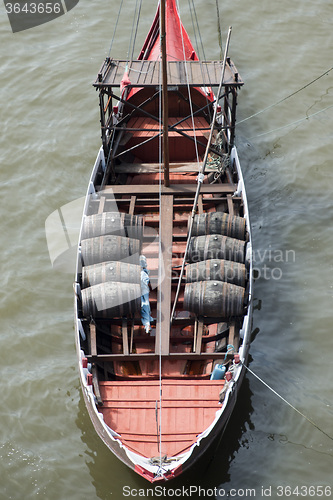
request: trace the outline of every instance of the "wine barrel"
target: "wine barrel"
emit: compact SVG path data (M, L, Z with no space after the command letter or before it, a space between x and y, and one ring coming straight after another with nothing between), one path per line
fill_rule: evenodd
M246 242L240 240L221 235L210 235L192 237L190 242L187 259L188 261L193 263L209 259L221 259L230 260L243 263L245 258L245 250Z
M227 213L219 212L211 212L209 213L197 214L194 218L192 229L192 236L198 236L212 234L220 234L241 240L245 240L246 236L246 223L245 218L237 216L233 216Z
M210 259L208 260L186 265L186 282L189 283L197 281L217 280L226 282L240 286L245 287L246 277L246 270L245 265L240 263L226 260L216 259Z
M107 282L91 286L82 290L82 305L83 315L86 317L100 318L119 317L130 314L133 314L141 308L141 289L140 284L113 282Z
M109 282L135 283L140 284L141 280L141 266L120 261L107 261L109 262L104 262L93 265L83 267L82 272L82 288L86 288L100 283Z
M119 260L125 260L134 264L139 264L139 260L141 245L140 240L119 236L111 235L103 236L81 240L81 253L84 266L96 264L101 262Z
M193 283L189 283L185 285L184 302L184 309L202 316L225 318L242 315L244 311L244 299L245 289L237 285L219 281L200 281Z
M84 218L81 238L84 239L107 235L115 235L137 239L142 240L143 236L143 217L132 215L126 213L112 212L102 212L104 213L91 215Z

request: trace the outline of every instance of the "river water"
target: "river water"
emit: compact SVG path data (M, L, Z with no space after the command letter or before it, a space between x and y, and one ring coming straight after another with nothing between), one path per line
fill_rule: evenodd
M88 500L133 497L151 498L179 496L197 498L263 498L330 497L332 484L333 452L333 436L332 345L333 268L332 191L333 70L289 99L248 120L239 122L288 96L332 67L333 7L329 0L268 2L263 0L218 2L224 41L229 24L233 27L229 53L246 84L239 94L237 143L245 177L252 221L256 272L254 317L250 369L314 422L321 431L289 407L251 374L247 373L234 416L215 452L165 490L148 491L148 484L116 460L93 431L80 393L73 334L73 270L52 268L44 222L61 207L84 196L89 176L100 142L98 100L91 83L108 53L120 2L82 1L70 12L49 23L13 35L3 5L0 6L1 37L0 136L1 261L1 320L0 499ZM195 0L206 59L220 58L215 0ZM111 56L126 57L135 3L126 1ZM155 1L144 1L136 48L142 43L155 11ZM180 5L183 22L194 37L188 3L183 0ZM76 222L71 229L75 241Z

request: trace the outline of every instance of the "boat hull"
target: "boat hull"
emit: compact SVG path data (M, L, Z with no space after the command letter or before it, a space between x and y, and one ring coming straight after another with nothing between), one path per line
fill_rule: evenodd
M167 481L187 471L213 446L217 444L231 418L245 370L251 337L253 301L252 239L245 185L234 139L237 93L243 82L231 60L227 57L228 37L224 61L199 61L180 19L175 0L166 0L166 28L168 35L167 57L163 57L163 78L160 77L159 47L160 43L159 16L163 17L162 1L137 62L105 59L94 85L99 92L102 142L89 182L79 240L75 284L75 330L80 379L84 400L94 428L107 447L125 464L150 482ZM202 273L195 277L186 270L198 262ZM235 285L236 276L225 276L235 270L240 274ZM215 97L212 87L217 87L221 101ZM161 163L161 135L165 159ZM192 232L198 213L197 229Z

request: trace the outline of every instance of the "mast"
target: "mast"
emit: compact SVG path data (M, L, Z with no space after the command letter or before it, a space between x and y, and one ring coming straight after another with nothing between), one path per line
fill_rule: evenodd
M164 184L167 188L169 185L169 155L168 132L168 100L167 77L167 68L166 45L166 39L165 6L165 0L161 0L161 32L160 36L161 44L162 72L162 94L163 116L163 150L164 172Z

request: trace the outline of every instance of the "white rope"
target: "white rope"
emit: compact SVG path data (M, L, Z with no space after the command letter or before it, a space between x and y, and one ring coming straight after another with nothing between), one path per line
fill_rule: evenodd
M252 118L257 116L265 111L270 109L283 102L298 93L314 83L333 70L333 66L313 80L297 90L283 98L271 105L270 105L263 109L240 121L238 121L238 125Z
M133 43L132 46L132 51L131 60L133 60L134 54L135 45L137 36L138 29L140 18L142 4L142 0L140 0L140 4L139 5L137 19L136 26Z
M327 110L333 107L333 105L331 105L327 107L314 113L303 118L275 129L249 138L249 139L253 139L264 136L265 135L279 131L291 126L296 125L302 122Z
M127 64L129 61L131 49L132 47L132 51L131 58L133 58L134 47L135 43L136 32L139 20L138 16L140 15L141 3L139 9L139 14L137 14L138 10L138 0L136 0L135 9L133 17L132 28L129 43L127 55ZM135 28L135 24L136 26L136 31Z
M202 38L198 21L196 9L194 4L194 0L188 0L189 7L191 15L192 24L195 37L196 46L199 59L207 60L206 57L204 48ZM204 82L204 86L208 88L212 86L211 83L210 76L207 70L205 72L201 65L201 71L202 81ZM199 37L203 56L201 59L200 55L200 51L199 44L197 40L196 32L198 32ZM214 103L208 100L207 93L205 97L207 105ZM211 120L211 109L212 108L208 107L208 112ZM194 22L193 15L196 22L196 28ZM208 84L206 79L208 76ZM221 31L218 35L221 36ZM222 45L221 48L222 51ZM192 2L192 7L191 5Z
M196 213L199 196L203 177L201 176L205 174L205 171L210 147L213 135L213 132L216 119L217 111L217 106L215 106L211 125L210 134L207 143L204 157L203 162L198 175L197 180L197 188L193 205L192 210L185 251L183 258L180 274L178 279L178 283L175 296L170 319L170 324L172 324L173 319L175 312L179 294L181 285L181 283L185 268L187 256L190 244L192 232L194 218ZM221 76L219 87L217 94L218 97L221 93L221 91L223 84L227 56L231 33L231 27L229 27L229 30L226 44Z
M118 14L114 30L112 39L110 45L108 56L109 58L110 56L110 55L114 40L118 25L119 21L119 19L123 3L123 0L122 0L120 5L119 7Z
M159 466L161 471L162 465L162 315L161 311L162 297L162 289L161 285L162 279L162 270L163 264L161 250L161 232L159 228L159 241L158 250L159 260L158 271L158 296L157 321L159 332L159 394L160 408L158 424L159 440ZM159 71L160 72L159 79L160 83L159 100L159 125L160 129L159 138L159 208L161 212L162 195L162 58L160 58ZM161 34L161 15L159 21L160 25L159 28ZM157 327L156 332L155 342L157 335ZM160 37L160 44L161 42L161 35ZM161 213L160 214L160 221L161 219Z
M247 366L244 363L243 365L246 369L248 371L258 380L285 403L305 419L318 430L324 434L327 437L333 441L333 437L328 434L323 430L314 422L294 406L284 398L256 374Z
M194 137L195 148L198 167L199 170L199 167L200 163L198 150L197 139L194 121L194 117L192 103L190 85L189 86L188 70L186 56L185 51L185 47L184 42L183 33L182 29L180 29L182 42L183 56L185 64L184 66L185 68L185 74L188 92L190 109L191 118ZM180 24L181 22L179 3L179 0L177 0L177 9L178 9Z

